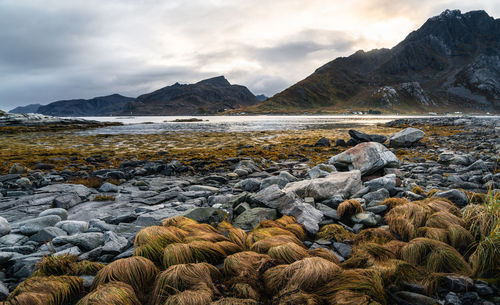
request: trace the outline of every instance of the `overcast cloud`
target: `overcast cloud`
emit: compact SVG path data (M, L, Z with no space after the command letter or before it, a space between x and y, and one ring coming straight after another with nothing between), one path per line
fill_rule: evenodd
M483 9L496 19L500 14L500 3L496 0L467 1L451 0L341 0L252 0L164 0L0 0L0 109L9 110L17 106L33 103L45 104L56 100L76 98L88 98L116 93L133 97L177 82L184 83L194 82L213 76L224 75L231 83L245 85L254 93L271 96L309 75L318 67L339 56L347 56L359 49L369 49L394 46L411 31L417 29L427 18L438 14L447 8L465 11Z

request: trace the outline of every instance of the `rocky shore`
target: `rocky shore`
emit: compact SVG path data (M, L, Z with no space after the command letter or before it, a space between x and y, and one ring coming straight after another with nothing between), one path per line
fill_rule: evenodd
M249 235L268 225L288 228L277 219L284 215L290 216L300 225L295 234L307 252L301 258L287 259L273 257L271 249L290 241L276 243L260 253L275 259L266 268L273 270L286 263L290 266L313 254L315 249L327 249L342 272L365 269L384 277L381 267L404 264L410 275L394 271L383 284L378 296L362 289L346 288L353 300L341 304L500 304L500 248L494 249L487 266L479 267L477 249L486 236L498 247L500 212L499 206L500 172L498 168L500 145L500 120L496 118L433 118L429 119L400 119L386 125L398 131L388 136L349 131L351 138L335 141L324 138L311 144L311 148L336 147L343 148L320 163L311 164L305 160L273 160L234 155L219 162L225 166L212 171L195 172L192 165L176 161L123 160L117 167L90 171L55 170L50 165L29 169L23 164L10 164L9 171L0 177L0 300L22 296L14 289L35 272L42 274L40 260L47 256L73 257L77 260L107 264L138 255L138 233L146 227L165 225L164 219L181 216L194 220L199 224L208 224L222 233L221 223L230 222L232 228L242 229ZM259 296L238 297L256 301L245 303L232 302L218 304L321 304L329 297L341 298L337 292L323 297L317 287L299 286L285 292L285 285L269 296L252 286ZM483 213L491 213L496 225L490 232L476 233L475 222L467 218L473 206L483 206L490 202L494 208ZM92 283L96 272L79 276L84 288L69 304L76 303L83 293L96 288ZM226 289L219 288L209 299L213 301L235 295L227 282ZM191 262L207 261L225 271L230 250L221 259L213 261L199 259ZM460 128L447 136L435 134L434 128ZM301 301L284 303L285 296L296 296L298 292L305 295ZM255 249L253 241L232 252ZM406 253L417 247L421 258L415 258ZM423 211L420 221L415 220L416 210ZM263 282L265 273L263 269L257 276ZM222 284L222 279L213 278L214 283ZM4 119L11 122L19 118ZM405 212L414 209L411 215Z

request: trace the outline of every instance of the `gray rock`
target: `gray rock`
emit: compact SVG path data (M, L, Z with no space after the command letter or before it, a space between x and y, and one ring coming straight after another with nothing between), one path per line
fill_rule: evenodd
M372 227L377 225L377 220L374 213L372 212L362 212L352 216L351 219L352 222L358 224L362 224L365 226Z
M39 192L46 193L65 193L63 194L71 193L75 193L82 198L86 198L92 194L92 190L83 185L77 184L51 184L53 185L46 186L39 189L38 190Z
M66 220L68 216L68 214L66 210L62 208L51 208L53 209L49 209L42 212L38 215L40 217L50 215L56 215L60 217L62 221L63 220Z
M297 180L297 178L288 172L286 171L280 171L279 175L277 176L284 179L285 179L290 182L298 181Z
M0 237L1 237L9 233L11 229L9 222L4 218L0 216Z
M445 198L449 200L459 207L463 207L468 204L468 199L467 195L463 192L459 190L455 189L451 189L453 190L444 191L440 191L434 194L434 197L438 197Z
M118 186L117 186L113 184L108 182L104 182L99 189L100 192L104 192L106 193L111 192L115 193L119 191Z
M352 129L348 131L349 135L357 142L373 142L384 143L387 139L387 137L383 135L379 135L373 134L372 135L353 130Z
M324 216L334 220L340 220L340 217L338 217L337 212L335 209L331 208L328 206L321 203L317 203L316 206L317 209L322 212Z
M333 247L344 259L348 259L350 257L352 248L349 244L337 242L333 242Z
M38 232L30 237L29 241L30 240L38 242L48 242L59 236L66 236L67 232L59 228L55 227L47 227L42 229Z
M245 191L251 192L255 192L259 190L260 189L261 181L260 179L254 178L249 178L242 180L235 184L235 188L239 188Z
M17 180L16 179L16 183L20 188L25 189L30 189L32 187L32 183L31 182L28 178L24 177L22 177Z
M114 231L114 230L116 226L111 224L109 224L102 220L98 219L92 219L88 222L88 226L93 229L97 229L103 233L106 231Z
M389 191L393 190L396 186L396 177L394 174L390 174L385 176L367 181L364 185L370 187L370 191L376 191L380 189L384 188Z
M75 246L71 247L61 250L53 254L53 256L57 256L66 255L68 254L78 256L82 253L79 247Z
M2 301L6 300L9 295L9 291L8 289L2 281L0 281L0 301Z
M294 193L302 198L308 197L312 197L317 201L325 200L337 195L341 195L345 198L349 198L353 194L357 192L362 187L361 180L361 175L359 171L354 170L349 172L339 172L333 173L326 177L289 183L283 190L286 193Z
M461 301L459 296L455 293L453 292L449 292L445 297L445 305L462 305L462 301Z
M380 214L385 212L388 208L388 206L384 205L378 205L376 206L368 207L367 206L366 211L371 212L376 214Z
M416 305L434 305L439 304L437 300L430 297L428 297L424 295L412 292L406 291L399 291L393 294L395 295L395 296L405 301L409 304Z
M493 289L486 284L484 283L475 283L474 286L474 288L479 295L482 296L490 296L494 294L495 293Z
M244 213L246 211L251 209L250 205L248 203L244 202L238 205L234 208L233 212L237 215Z
M365 195L361 197L368 203L375 200L381 201L387 198L389 198L390 194L388 190L384 188L380 188L379 190L365 194Z
M257 225L258 225L260 221L265 220L275 220L277 217L277 213L275 209L265 208L254 208L245 211L238 216L233 222L234 226L242 229L247 231L253 229Z
M0 267L4 266L4 264L8 263L14 255L14 253L10 252L2 252L4 251L0 252Z
M60 245L69 243L79 247L80 248L87 251L94 249L104 244L104 233L92 232L90 233L79 233L74 235L68 236L63 236L57 237L53 239L53 245Z
M46 227L53 226L60 221L62 221L60 217L56 215L49 215L45 216L39 217L33 219L27 220L16 224L19 226L19 231L23 234L27 235L31 235L36 233L42 229Z
M336 172L336 167L330 164L319 164L310 169L307 174L311 179L313 179L325 177L334 172Z
M375 142L365 142L358 145L330 158L329 163L334 165L337 169L356 170L360 170L361 174L365 175L373 173L385 167L399 167L399 161L397 157L382 144Z
M474 283L472 279L468 277L459 275L447 275L444 280L444 284L447 289L454 292L459 292L466 291L473 287Z
M414 144L422 139L425 135L425 133L421 130L414 128L410 127L401 131L390 136L389 140L390 142L390 146L393 147L408 147Z
M274 209L278 209L279 212L285 215L294 216L299 224L303 224L307 231L314 234L319 230L319 224L321 221L323 216L322 212L316 209L309 204L305 203L293 192L284 192L277 185L273 185L256 194L250 198L254 202Z
M262 190L272 185L277 185L281 188L284 188L289 182L287 179L279 176L275 176L267 178L266 178L261 181L260 188Z
M128 240L125 238L116 234L111 231L108 231L104 233L104 245L102 248L102 252L106 254L112 254L116 255L127 249L128 245Z
M0 238L0 244L2 244L6 246L10 246L17 245L24 243L27 239L28 241L28 237L25 236L20 234L11 234L13 233L5 235L4 236Z
M55 226L63 230L69 234L72 235L74 234L86 232L88 228L88 223L84 221L68 220L57 222Z
M335 195L328 199L321 202L323 204L331 208L336 209L338 208L339 204L346 200L345 199L342 195ZM360 191L356 192L359 193L359 192ZM355 196L354 198L356 198Z
M174 209L170 208L166 208L164 209L160 209L155 211L144 213L138 216L135 222L136 225L142 227L142 226L146 226L161 225L161 221L164 219L172 217L179 215L179 212Z
M193 185L188 187L188 191L195 191L200 192L198 191L205 192L217 193L219 192L219 188L210 186L200 185Z
M330 147L331 145L330 140L326 139L328 138L322 137L321 139L317 141L314 145L316 147Z
M79 193L66 193L68 194L63 194L59 196L57 196L54 200L54 206L57 208L69 209L77 205L82 202L81 196L77 194Z
M197 221L201 223L208 223L212 225L216 225L222 221L227 217L227 213L223 210L210 207L200 207L191 209L181 214L183 216Z
M8 174L23 174L27 173L27 168L22 165L18 163L14 163L10 168Z

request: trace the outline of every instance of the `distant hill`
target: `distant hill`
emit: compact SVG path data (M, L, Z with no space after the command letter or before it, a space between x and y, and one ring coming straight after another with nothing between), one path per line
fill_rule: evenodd
M257 95L256 98L260 101L262 102L268 99L269 98L265 95L261 94L262 95Z
M211 114L241 107L254 105L260 102L246 87L238 85L231 85L224 76L220 76L201 81L194 84L181 84L177 83L138 97L132 102L130 102L126 105L122 114L127 115L184 115Z
M264 102L256 106L244 109L244 111L260 113L269 112L339 112L351 110L379 109L383 112L424 112L429 111L500 112L500 19L494 19L483 11L473 11L463 14L457 10L447 10L438 16L428 19L421 28L411 33L400 43L391 49L380 49L367 52L359 51L348 57L338 58L319 68L310 76Z
M9 111L9 113L36 113L41 105L42 104L29 104L31 105L17 107Z
M92 98L87 100L83 99L65 100L53 102L47 105L39 107L36 112L42 114L56 116L104 116L115 115L121 112L126 104L134 100L133 98L127 97L117 94L112 95Z

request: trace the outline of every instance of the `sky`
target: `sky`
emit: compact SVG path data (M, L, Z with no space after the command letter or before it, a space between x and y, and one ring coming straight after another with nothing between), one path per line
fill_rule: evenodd
M191 83L223 74L232 83L246 86L255 94L274 95L311 74L315 69L339 56L348 56L358 50L393 47L412 31L418 29L429 17L437 15L446 9L459 9L463 12L482 9L495 18L500 17L500 1L496 0L348 0L182 0L0 0L0 109L9 110L17 106L35 103L45 104L58 100L102 96L116 93L133 97L176 83Z

